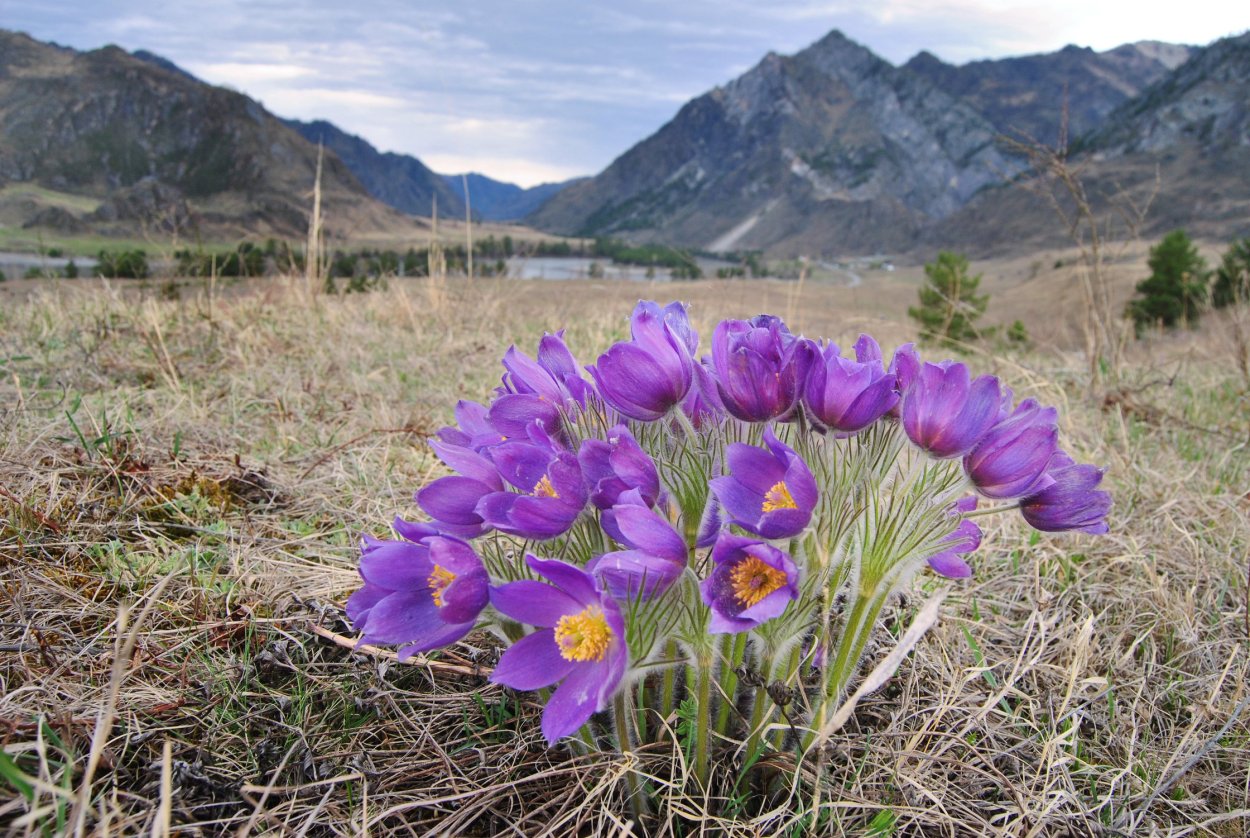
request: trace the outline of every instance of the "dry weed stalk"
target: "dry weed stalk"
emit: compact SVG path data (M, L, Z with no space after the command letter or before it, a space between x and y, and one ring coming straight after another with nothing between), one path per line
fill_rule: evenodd
M304 290L306 299L312 300L325 284L324 255L324 236L321 206L322 200L322 192L321 188L324 151L322 144L318 141L318 153L312 199L313 203L309 224L305 255Z
M1088 371L1088 391L1091 396L1103 388L1118 383L1123 368L1126 346L1132 335L1129 325L1113 301L1106 269L1109 248L1119 255L1139 238L1146 216L1160 188L1160 177L1157 167L1153 187L1144 200L1136 199L1128 189L1117 186L1114 193L1105 199L1106 209L1095 207L1095 200L1087 191L1084 170L1088 164L1072 160L1067 153L1066 104L1058 145L1053 148L1028 136L1005 139L1006 147L1028 159L1033 178L1023 186L1046 201L1063 225L1080 254L1079 276L1084 306L1082 322ZM1115 230L1117 220L1123 229Z

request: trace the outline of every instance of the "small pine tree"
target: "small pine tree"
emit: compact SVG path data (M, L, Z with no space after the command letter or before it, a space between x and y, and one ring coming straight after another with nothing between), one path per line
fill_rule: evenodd
M1216 279L1212 289L1212 302L1215 308L1223 308L1234 304L1250 302L1250 236L1231 244L1228 251L1223 255L1220 267L1216 270Z
M1129 302L1126 313L1133 319L1138 336L1148 327L1156 324L1168 328L1181 324L1194 325L1200 316L1200 306L1205 301L1208 272L1205 261L1185 231L1175 230L1164 237L1150 252L1148 263L1152 275L1137 284L1136 289L1138 296Z
M935 261L925 265L926 282L919 290L919 306L908 308L908 314L919 323L923 340L935 340L951 346L976 340L979 334L973 322L986 311L989 295L977 295L976 291L982 278L980 274L969 276L969 261L964 255L942 250Z

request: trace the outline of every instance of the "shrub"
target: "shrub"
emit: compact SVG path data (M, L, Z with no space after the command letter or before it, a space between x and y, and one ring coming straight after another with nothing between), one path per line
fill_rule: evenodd
M988 302L988 295L977 295L976 291L982 278L981 274L969 276L969 263L965 255L942 250L935 261L925 265L926 282L919 290L919 306L908 308L908 314L921 325L921 339L940 342L951 346L975 340L979 336L973 322L985 312Z
M103 250L99 252L95 275L108 278L124 278L143 279L149 277L149 268L145 252L141 250L131 250L112 252Z
M1250 302L1250 236L1231 244L1228 251L1223 255L1220 267L1216 270L1216 279L1212 289L1212 302L1215 308L1223 308L1233 304Z
M1206 297L1208 271L1204 260L1185 231L1175 230L1165 236L1150 252L1148 263L1151 275L1136 285L1137 297L1128 303L1126 313L1134 322L1138 336L1150 325L1160 325L1169 329L1183 322L1188 325L1196 323L1200 315L1200 307Z

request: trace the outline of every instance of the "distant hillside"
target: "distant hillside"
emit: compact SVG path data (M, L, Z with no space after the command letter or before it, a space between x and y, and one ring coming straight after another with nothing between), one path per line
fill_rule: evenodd
M417 158L407 155L379 151L364 139L346 132L329 122L322 120L308 122L289 119L283 121L312 143L321 143L336 154L373 197L405 213L430 217L436 198L439 216L464 217L464 204L458 192L448 186L443 177L433 172Z
M1212 154L1229 148L1250 146L1250 31L1237 37L1223 39L1196 53L1191 59L1130 102L1124 104L1109 116L1105 123L1086 140L1085 146L1104 155L1122 155L1136 152L1165 150L1184 143L1192 143Z
M1000 133L1016 137L1026 136L1051 145L1056 143L1067 106L1067 139L1075 138L1100 127L1114 108L1134 97L1183 63L1193 51L1190 47L1154 42L1141 42L1102 52L1070 45L1057 52L1002 59L977 61L958 66L946 64L925 50L908 61L903 68L964 101L993 124Z
M471 173L466 176L456 175L441 175L444 181L463 201L464 195L464 182L467 177L469 192L469 200L473 215L487 220L502 221L511 221L523 218L536 210L560 191L586 179L579 178L557 183L546 183L524 189L514 184L498 181L477 173Z
M1009 177L1022 166L995 146L995 128L973 110L915 74L899 70L836 31L794 56L769 55L745 75L686 104L672 121L617 159L602 174L562 191L528 219L537 226L561 233L617 234L721 250L756 248L782 253L896 251L911 246L921 228L955 211L981 189Z
M1122 191L1149 208L1141 234L1152 237L1182 226L1196 236L1225 241L1250 234L1250 32L1195 50L1189 60L1107 116L1103 126L1075 145L1072 166L1078 169L1093 204L1108 220L1117 218L1108 201ZM929 246L958 245L980 254L1015 251L1064 242L1066 235L1047 204L1026 189L1027 180L985 191L966 207L924 233Z
M317 149L254 101L237 92L208 85L153 55L133 56L112 45L86 53L42 43L25 34L0 31L0 184L32 184L58 195L79 195L93 200L90 213L68 208L62 197L50 204L30 200L5 209L6 217L29 203L32 214L23 225L42 226L65 232L134 232L174 227L186 234L303 236L317 164ZM385 229L404 222L398 214L371 198L343 163L328 154L322 176L323 202L330 235L351 229Z

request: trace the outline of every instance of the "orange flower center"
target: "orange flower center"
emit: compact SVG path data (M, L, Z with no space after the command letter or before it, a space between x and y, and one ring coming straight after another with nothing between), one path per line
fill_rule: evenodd
M555 627L555 639L564 660L579 662L598 662L603 660L613 634L600 607L593 605L574 615L566 615L560 618Z
M742 604L744 608L749 608L786 584L787 578L784 572L769 565L755 557L748 557L733 568L730 574L730 581L734 595Z
M557 499L560 498L549 477L544 475L535 485L532 491L533 496Z
M456 574L436 564L427 580L431 590L432 598L436 607L444 607L443 595L446 589L456 578Z
M783 509L794 509L798 508L784 481L780 481L771 487L765 495L761 511L765 513Z

